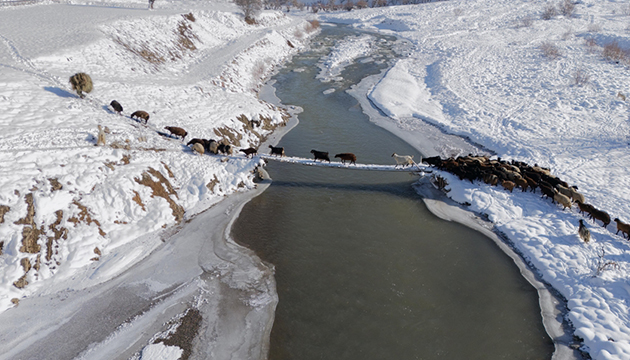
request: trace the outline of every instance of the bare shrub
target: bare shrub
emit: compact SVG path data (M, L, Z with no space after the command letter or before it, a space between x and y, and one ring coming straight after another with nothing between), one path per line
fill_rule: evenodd
M567 17L571 17L574 15L575 11L575 4L570 0L563 0L558 4L558 8L561 14Z
M541 44L540 48L544 56L550 59L557 59L561 54L559 48L555 45L549 42L545 42Z
M463 9L458 7L458 8L453 9L453 15L456 17L458 17L462 15L463 13Z
M595 53L598 45L597 44L596 40L592 38L589 38L585 40L585 45L587 48L588 52L593 53Z
M544 20L549 20L556 16L557 15L557 11L555 6L551 4L548 4L543 11L542 15L541 13L541 18Z
M305 30L309 33L310 33L317 30L320 26L320 22L316 19L308 21L308 25L307 25Z
M582 69L577 69L573 74L573 85L580 86L587 85L590 80L590 76Z
M196 19L192 13L190 13L182 15L184 18L192 22L195 22L196 20Z
M600 252L598 252L598 258L596 261L596 268L593 277L596 277L600 275L603 271L611 269L619 269L619 265L617 262L609 260L607 261L604 259L605 255L605 251L603 247L602 247Z
M263 5L261 0L234 0L234 2L243 12L245 16L245 21L249 24L255 24L253 17L261 11Z
M630 4L627 4L623 6L621 13L626 16L630 16Z
M626 100L626 96L622 93L619 91L617 95L618 98L625 102Z
M617 41L613 41L612 43L605 45L602 54L605 59L612 61L617 63L625 61L627 56L626 52L619 46Z
M302 39L304 37L304 33L299 29L295 29L294 33L293 34L296 39Z
M358 2L357 0L356 7L359 9L364 9L368 7L368 4L366 0L359 0Z
M520 27L525 27L523 28L531 27L533 23L533 19L531 15L527 15L520 20Z
M266 72L266 66L264 62L259 60L258 60L252 69L252 74L255 79L262 79L264 76Z
M72 89L76 91L80 98L84 98L86 96L82 93L88 93L92 91L93 87L92 79L88 74L84 73L76 73L70 77L69 81L72 85Z

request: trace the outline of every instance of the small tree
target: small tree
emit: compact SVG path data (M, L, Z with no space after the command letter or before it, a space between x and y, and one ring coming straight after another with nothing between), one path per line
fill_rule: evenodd
M92 79L88 74L84 73L77 73L70 77L69 82L71 83L73 90L76 91L80 98L85 98L85 94L82 93L88 93L92 91L93 87Z
M263 4L262 5L262 0L234 0L234 2L243 12L245 16L245 21L250 24L255 23L254 16L258 14L262 8Z

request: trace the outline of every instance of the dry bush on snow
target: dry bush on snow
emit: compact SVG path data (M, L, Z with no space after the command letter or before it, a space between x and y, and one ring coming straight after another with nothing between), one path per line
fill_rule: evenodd
M92 91L93 87L92 79L88 74L82 73L77 73L70 77L69 81L72 85L72 89L76 91L80 98L84 98L86 96L82 93L88 93Z
M521 19L519 23L519 27L526 28L531 27L533 23L533 19L531 15L527 15Z
M543 11L541 18L544 20L549 20L556 16L557 15L557 11L555 6L551 4L548 4Z
M555 45L549 42L545 42L541 44L540 48L544 56L550 59L554 59L559 58L561 54L559 48Z
M559 12L563 15L567 17L571 17L574 15L575 11L575 4L570 0L562 0L558 5Z
M614 261L610 260L605 260L605 251L603 247L601 247L597 254L598 258L595 263L596 267L594 275L591 277L597 277L603 272L607 270L617 270L620 268L618 263Z
M627 61L627 52L620 48L617 41L612 42L612 43L605 45L602 54L605 59L618 63Z
M586 85L590 81L590 77L585 71L581 69L578 69L574 72L573 77L573 85L581 86Z
M368 7L368 4L366 0L359 0L358 2L357 0L356 7L359 9L364 9Z
M308 25L307 25L305 30L309 33L314 31L318 29L320 26L320 22L316 19L308 21Z
M592 38L590 38L585 40L585 45L587 48L589 53L595 53L597 49L597 42Z
M252 74L255 80L256 79L262 79L265 74L266 70L266 66L264 62L259 60L258 60L252 69Z
M234 0L234 2L243 12L245 16L245 20L248 24L252 25L256 23L254 16L260 12L263 6L263 5L261 0Z

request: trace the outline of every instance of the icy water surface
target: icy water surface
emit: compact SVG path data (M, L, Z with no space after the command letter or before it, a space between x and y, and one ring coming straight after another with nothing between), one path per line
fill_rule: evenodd
M268 190L245 206L233 229L233 238L255 251L264 260L275 265L279 300L270 345L270 359L330 360L353 359L550 359L554 347L543 329L536 291L520 274L514 263L489 239L461 225L438 219L429 212L411 186L416 178L409 174L372 172L310 167L272 162L266 167L274 181ZM343 82L323 83L316 79L318 61L338 39L355 34L351 29L325 27L312 51L298 55L290 65L275 77L278 97L285 103L303 107L299 125L280 141L289 156L309 156L311 148L334 153L353 152L361 163L391 164L393 152L421 157L414 149L386 131L370 123L353 98L341 91L366 76L377 72L386 64L376 55L365 61L359 61L342 73ZM393 56L389 50L395 39L382 37L378 54Z

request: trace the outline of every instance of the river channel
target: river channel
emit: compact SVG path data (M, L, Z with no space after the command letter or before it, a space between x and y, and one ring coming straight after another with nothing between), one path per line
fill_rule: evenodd
M270 342L269 359L335 359L485 359L551 359L553 344L543 327L537 292L521 275L513 260L500 250L492 240L465 226L439 219L430 213L412 186L417 175L314 167L271 162L266 168L273 181L268 189L245 206L233 227L232 236L237 242L252 249L265 261L274 265L279 299ZM358 60L341 74L342 80L326 83L315 78L319 71L317 64L335 43L349 36L357 36L356 30L342 27L323 27L321 34L313 40L313 49L298 55L274 77L276 93L283 103L302 107L298 125L281 139L278 146L284 146L288 156L310 157L310 150L330 151L331 156L343 152L354 152L359 163L393 164L392 152L422 156L415 149L392 134L371 123L358 104L345 90L366 76L379 73L395 55L392 49L397 39L374 35L379 54Z

